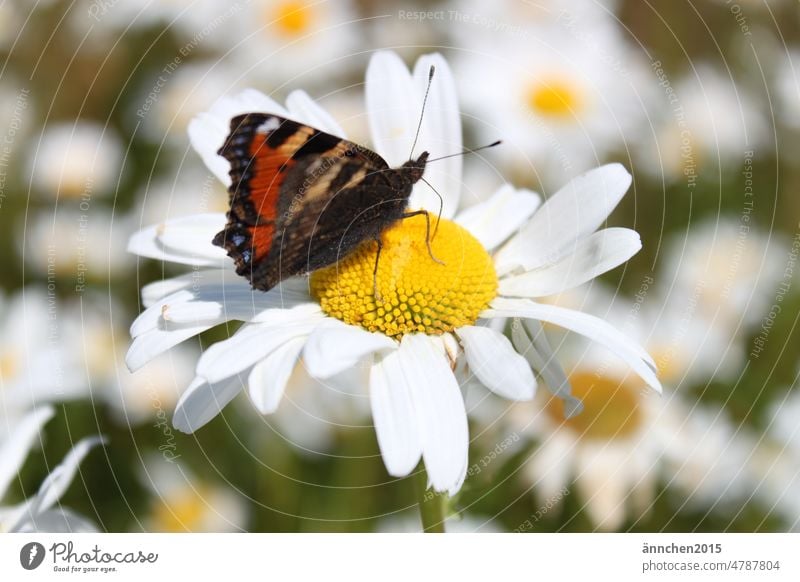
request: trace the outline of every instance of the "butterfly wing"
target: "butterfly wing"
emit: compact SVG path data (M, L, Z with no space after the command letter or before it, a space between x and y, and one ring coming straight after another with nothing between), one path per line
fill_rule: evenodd
M275 115L250 113L232 118L230 134L219 151L231 164L230 208L226 228L213 239L214 244L222 246L235 261L237 273L247 277L255 288L267 291L283 279L331 264L346 254L362 240L375 235L404 208L408 196L401 204L382 201L397 200L398 175L377 154L358 145L302 124Z

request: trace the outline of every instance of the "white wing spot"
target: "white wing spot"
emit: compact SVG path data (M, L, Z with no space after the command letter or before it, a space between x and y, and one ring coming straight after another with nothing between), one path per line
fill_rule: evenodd
M275 117L269 117L265 122L256 128L256 133L263 134L268 133L278 128L280 124L279 120Z

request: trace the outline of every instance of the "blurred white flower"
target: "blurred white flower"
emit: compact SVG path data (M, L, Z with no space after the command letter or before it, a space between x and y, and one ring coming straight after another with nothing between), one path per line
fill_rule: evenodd
M227 486L194 476L186 467L173 460L167 461L156 455L146 458L142 479L152 493L152 501L143 524L146 531L167 533L190 532L233 532L244 531L248 517L246 497Z
M491 518L468 514L446 518L444 526L447 533L499 533L503 531ZM380 520L376 528L376 533L423 533L423 528L418 512L406 512L400 514L396 514Z
M796 384L773 403L770 421L765 435L752 439L754 443L754 452L749 466L753 485L751 491L768 507L783 516L791 531L800 531L800 430L797 420L800 409L800 394L796 391Z
M513 161L518 173L529 176L533 169L539 182L550 187L603 162L610 152L623 150L632 139L638 140L646 126L653 84L642 56L624 42L607 18L577 18L559 11L559 16L540 25L513 20L508 24L522 27L517 33L498 31L490 26L463 26L465 50L458 52L460 92L464 97L466 111L473 117L482 141L504 140L505 158Z
M132 219L137 227L166 221L170 219L189 214L200 214L210 212L226 212L228 205L228 194L224 186L204 166L196 167L192 164L183 165L177 175L171 179L161 178L144 186L137 194L137 203L131 214Z
M532 301L581 284L621 264L641 248L637 233L620 227L597 231L630 186L631 176L619 165L604 166L572 181L541 206L537 194L504 186L489 200L456 216L461 183L461 157L444 159L425 176L444 197L444 209L432 250L446 265L434 265L427 250L424 221L405 220L385 233L378 278L382 297L397 299L397 309L388 315L372 301L375 249L367 244L330 268L318 270L309 279L295 278L266 293L253 292L248 282L234 273L232 262L209 241L225 224L225 216L210 214L186 217L143 230L132 237L128 248L137 255L194 266L194 273L148 285L141 291L147 310L132 324L133 343L126 360L133 370L169 348L225 321L236 320L247 322L230 338L209 347L198 362L197 376L178 402L174 422L180 430L194 431L209 421L246 386L255 406L265 415L276 410L298 360L314 378L324 380L357 365L369 366L370 401L380 448L390 475L406 476L423 458L433 487L438 491L457 491L466 476L468 437L464 403L453 368L463 361L486 387L509 399L532 399L536 383L531 366L558 383L549 386L567 399L570 393L544 339L518 353L506 337L494 329L476 325L478 319L519 317L548 322L593 338L621 358L654 389L660 390L650 355L603 320L578 312ZM453 77L440 55L422 56L412 74L394 53L376 53L367 72L366 96L374 147L393 167L403 162L409 153L431 64L437 66L419 142L419 150L451 152L460 148L461 134ZM233 99L223 100L189 127L192 142L212 171L228 184L227 162L215 153L226 136L230 117L244 111L267 111L291 117L341 136L340 127L306 95L296 92L288 98L288 110L250 90ZM410 205L438 212L439 200L421 187L413 192Z
M567 376L573 395L582 402L583 408L579 414L570 416L561 399L541 393L532 403L516 403L503 418L507 430L536 439L540 444L522 468L522 475L532 486L538 503L549 510L559 505L572 492L569 487L574 483L588 516L599 529L616 531L630 514L642 515L653 499L659 468L658 460L662 445L653 429L665 404L660 397L647 393L646 385L627 368L609 360L593 346L582 352L568 342L568 348L561 347L557 354L566 362ZM517 347L531 342L541 331L516 320L512 328L512 337Z
M78 442L65 457L61 464L53 468L34 496L16 505L0 507L0 532L68 532L72 533L97 531L97 527L86 518L59 504L59 500L66 491L77 473L79 465L91 448L104 442L100 437L88 437ZM17 476L31 448L43 438L41 432L43 425L53 416L54 410L46 405L26 414L8 435L0 440L0 500L4 498L10 484Z
M784 274L786 255L789 249L781 235L762 231L746 213L740 220L730 217L712 218L691 226L686 234L673 235L667 248L662 266L662 288L666 289L666 302L677 299L684 302L690 299L695 305L695 316L710 326L716 326L732 334L738 329L761 321L772 303Z
M678 489L693 507L716 502L727 503L746 492L747 472L743 469L750 451L741 440L735 440L736 430L723 414L690 405L676 391L659 399L648 393L642 380L597 345L566 338L558 346L556 354L567 363L568 377L574 396L583 402L583 412L566 419L563 400L542 395L531 403L516 403L504 418L507 429L534 438L540 443L522 470L543 508L557 506L571 493L570 486L574 483L588 516L599 530L619 530L626 521L642 519L652 506L659 481ZM623 301L608 303L610 293L595 289L587 293L592 313L605 308L604 316L628 332L631 312L622 308ZM512 337L517 345L527 342L536 330L517 322L512 328Z
M223 58L226 67L231 67L248 79L266 79L275 87L305 75L303 82L308 85L322 75L326 78L334 77L346 71L348 67L361 62L351 56L357 53L359 39L362 34L361 21L351 0L312 2L308 0L252 0L245 3L220 6L220 14L215 21L219 25L207 37L207 42L225 54Z
M691 180L705 172L713 180L711 173L728 164L738 168L745 161L747 151L755 151L762 155L770 142L769 127L759 104L747 88L708 64L700 63L694 66L693 74L673 82L675 103L669 104L667 95L660 98L670 106L661 109L662 115L653 119L656 134L655 139L633 149L641 161L635 167L658 179L677 180Z
M800 129L800 49L794 48L786 54L776 54L774 60L778 65L773 74L772 85L776 91L777 111L780 116L780 121L786 126L796 130ZM778 153L785 153L794 148L781 148ZM797 161L795 156L788 155L787 158L791 161Z
M234 69L211 60L205 61L189 61L178 66L171 74L159 76L155 81L149 78L141 88L137 99L133 100L131 106L131 118L142 119L142 134L154 143L175 142L179 145L184 145L187 126L191 119L200 113L207 110L217 99L239 88L239 76Z
M93 206L85 210L64 205L30 213L28 222L19 227L18 250L27 268L40 277L59 278L73 281L77 290L82 291L88 281L103 281L127 275L134 264L134 260L125 250L125 239L134 231L132 220L128 217L118 215L103 207Z
M108 404L115 418L124 425L135 425L157 417L167 418L167 410L172 410L184 388L192 379L198 353L193 346L183 345L151 361L136 374L132 374L125 364L125 354L129 346L129 337L126 329L120 325L129 320L129 314L111 297L88 291L81 295L80 300L64 301L60 303L59 318L61 335L69 340L85 379L86 396L91 398L94 405Z
M9 297L0 296L0 412L0 436L5 436L9 429L24 412L37 405L85 396L87 392L80 364L79 354L76 343L65 334L61 319L61 303L43 288L28 286Z
M28 154L31 178L33 189L39 193L54 198L71 198L78 202L90 202L93 198L113 195L119 178L124 148L114 130L94 122L80 121L55 123L47 126L38 140L33 140Z

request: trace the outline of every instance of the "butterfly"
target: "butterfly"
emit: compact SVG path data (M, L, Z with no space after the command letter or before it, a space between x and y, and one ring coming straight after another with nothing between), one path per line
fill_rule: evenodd
M292 120L266 113L247 113L233 118L230 123L230 132L218 153L230 162L229 208L226 227L213 238L213 244L224 248L235 263L237 274L247 277L255 290L268 291L287 278L308 273L333 264L345 257L365 240L377 241L376 271L381 245L380 233L401 219L424 214L428 222L428 242L430 251L430 218L426 210L408 211L408 201L415 183L422 179L429 156L428 151L396 168L391 168L381 156L365 147Z

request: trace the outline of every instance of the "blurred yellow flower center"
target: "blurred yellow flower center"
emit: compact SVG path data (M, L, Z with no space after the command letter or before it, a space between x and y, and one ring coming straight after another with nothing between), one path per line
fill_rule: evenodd
M326 313L351 325L358 325L368 330L395 337L414 332L438 334L473 323L496 295L498 283L492 259L479 241L463 228L451 221L442 219L431 243L433 254L443 265L431 258L426 241L426 219L421 215L402 220L384 232L376 279L378 296L376 301L373 279L377 249L376 241L365 242L355 251L337 264L315 271L311 276L311 292ZM431 214L431 230L437 218Z
M642 413L639 407L640 401L637 384L627 379L620 380L588 372L580 372L570 375L569 379L575 396L583 401L584 411L570 419L564 419L562 400L552 396L545 410L552 418L584 439L608 440L629 437L641 427Z
M545 79L532 85L528 93L527 98L529 107L542 116L563 118L575 115L581 108L584 101L581 88L571 81L563 78L554 77L554 78Z
M0 380L4 381L8 381L16 375L18 370L18 359L16 355L6 348L2 348L0 355Z
M160 532L171 532L198 531L202 529L202 520L208 510L206 500L210 492L206 487L199 486L193 489L187 486L185 489L181 489L180 495L174 495L160 499L153 511L153 531Z
M273 22L279 28L280 32L288 36L296 36L303 33L309 29L313 19L312 10L310 6L303 2L295 1L287 1L274 4L268 5L268 22Z

